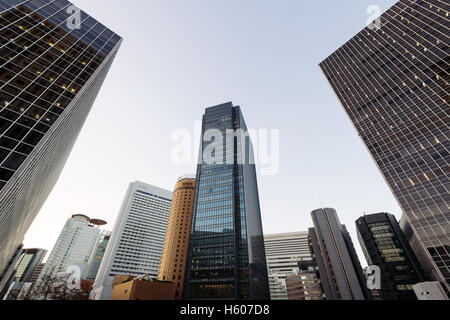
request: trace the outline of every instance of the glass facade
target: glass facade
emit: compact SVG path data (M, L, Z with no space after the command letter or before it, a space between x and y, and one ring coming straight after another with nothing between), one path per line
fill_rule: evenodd
M381 273L381 290L378 292L373 292L374 297L378 297L385 300L418 300L413 290L413 285L420 282L424 281L423 274L415 256L400 228L397 221L394 216L386 213L379 213L362 217L356 221L359 240L367 261L369 265L376 265L380 267Z
M203 156L212 142L202 139L198 169L188 260L186 271L184 295L186 299L270 299L263 235L256 178L255 165L251 164L252 148L250 139L242 135L232 139L223 139L221 146L226 152L215 150L211 153L216 157L214 163L205 160ZM203 119L202 137L211 129L225 137L231 132L241 129L246 133L247 129L240 108L228 103L206 109Z
M64 0L0 0L0 269L1 271L28 229L56 182L104 80L120 44L122 38L82 11L81 10L79 24L71 25L71 3Z
M418 258L430 277L440 281L450 289L450 244L449 123L450 80L449 63L449 20L450 4L445 1L435 0L421 1L401 0L381 16L381 29L365 28L320 64L325 75L405 213L405 224L413 229L408 239Z

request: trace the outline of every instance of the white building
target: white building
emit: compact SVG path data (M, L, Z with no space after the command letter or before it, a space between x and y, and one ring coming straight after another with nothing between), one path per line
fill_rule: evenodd
M140 182L130 184L118 216L95 282L91 295L91 300L110 300L114 276L121 275L139 276L145 274L155 278L157 277L171 205L172 192Z
M292 233L288 233L265 235L264 238L267 264L269 269L269 279L271 298L273 300L287 300L288 298L286 283L286 276L300 273L298 262L312 260L308 242L308 232L294 232Z
M81 273L81 278L84 279L88 270L90 260L93 253L96 248L102 232L98 227L107 223L100 220L92 220L85 215L77 214L68 219L39 277L37 281L38 286L44 277L49 275L53 277L60 272L65 272L71 266L79 266Z
M439 282L435 281L437 282L427 282L419 283L413 286L413 289L419 301L420 300L434 300L432 301L441 300L449 300L449 299L442 286Z

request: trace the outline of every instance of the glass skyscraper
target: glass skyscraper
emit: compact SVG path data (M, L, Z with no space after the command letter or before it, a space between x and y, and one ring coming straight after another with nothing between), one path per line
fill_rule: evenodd
M198 169L190 243L185 280L184 299L270 299L264 243L255 166L253 159L253 149L250 138L245 135L247 128L240 107L234 106L231 102L206 109L203 117L202 136ZM217 148L210 150L213 143ZM210 157L216 158L212 162Z
M14 253L56 182L93 104L121 43L122 38L82 11L78 13L74 11L71 3L65 0L0 0L0 274ZM76 17L80 17L79 24Z
M449 19L450 5L447 1L433 0L421 1L401 0L381 16L381 28L367 27L350 40L320 64L323 71L404 212L402 227L411 245L428 276L443 283L450 290L450 209L449 124L450 78Z

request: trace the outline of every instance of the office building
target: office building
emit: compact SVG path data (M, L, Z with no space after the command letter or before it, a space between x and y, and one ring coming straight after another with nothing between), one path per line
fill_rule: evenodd
M80 268L80 272L81 279L86 279L86 275L88 271L90 258L95 250L99 241L102 232L99 228L107 223L97 219L91 219L84 215L76 214L66 221L66 223L56 242L54 247L38 279L37 284L38 285L49 277L52 278L58 274L67 271L69 267L76 266Z
M111 236L111 231L102 231L99 239L95 248L92 253L88 263L88 267L86 275L85 280L91 281L95 281L100 265L106 251L107 246Z
M442 286L438 281L433 281L435 282L425 282L419 283L414 285L413 288L418 300L423 300L440 301L440 300L444 301L448 301L450 299L449 298Z
M118 275L139 277L144 274L157 279L170 210L172 198L172 192L141 182L130 183L123 202L97 275L91 295L91 300L109 300L112 294L114 277Z
M187 175L179 178L176 184L173 194L171 207L160 265L158 275L158 279L164 281L170 281L175 283L176 287L175 299L181 299L183 290L184 278L188 249L192 217L192 213L195 189L196 181L194 175Z
M417 260L395 217L388 213L377 213L379 214L366 215L356 221L357 232L359 241L367 262L369 266L376 266L380 267L381 273L381 291L376 295L385 300L418 300L412 287L417 283L424 281L423 273Z
M286 277L290 275L295 275L299 273L299 261L312 260L312 257L309 249L308 240L308 232L295 232L291 233L264 235L264 239L267 263L269 270L269 281L271 300L288 300L288 295L286 283Z
M176 287L175 283L168 281L162 281L152 278L147 275L144 275L136 278L132 277L126 278L119 276L115 277L111 298L111 300L121 300L119 301L136 300L142 301L149 300L174 300L176 293Z
M15 266L20 257L23 247L23 243L16 248L16 250L3 270L4 271L0 273L0 299L5 296L5 295L8 291L10 287L10 286L14 280L15 274L16 273Z
M24 236L55 185L113 61L122 39L116 34L82 11L79 25L68 24L71 16L67 9L73 5L65 0L43 0L35 1L9 0L0 2L0 205L0 274L23 240Z
M367 300L372 298L366 284L367 282L363 274L360 263L349 234L345 226L340 223L336 210L329 208L315 210L311 214L315 228L311 228L309 233L311 245L314 255L314 260L319 270L321 285L324 292L326 300Z
M320 66L353 124L404 212L402 227L419 261L425 270L426 276L442 283L450 290L450 210L449 173L449 117L448 112L450 97L448 20L449 10L448 2L437 0L420 1L400 0L380 17L381 28L367 27L322 62Z
M34 285L36 282L40 274L44 268L45 264L46 263L40 263L36 268L34 272L31 277L30 282Z
M269 300L270 296L257 182L252 143L240 107L234 106L231 102L206 109L203 119L200 157L197 172L193 217L190 239L189 252L184 289L184 298L189 300L216 299L252 299Z
M14 281L21 283L26 283L31 282L32 277L37 268L42 262L44 258L48 251L44 249L23 249L18 261L15 266L16 274L15 272Z

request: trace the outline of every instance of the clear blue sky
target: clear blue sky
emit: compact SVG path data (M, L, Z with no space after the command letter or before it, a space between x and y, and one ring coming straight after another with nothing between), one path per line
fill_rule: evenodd
M258 178L265 234L305 230L312 225L310 212L323 206L337 208L342 223L346 224L359 251L354 222L361 214L385 211L401 216L400 209L318 66L320 62L363 28L369 16L366 12L369 5L379 5L383 11L395 4L396 0L325 0L321 1L275 0L74 0L75 4L125 38L123 44L78 141L59 181L25 238L25 247L41 247L51 250L67 218L77 212L108 221L111 230L129 182L139 180L172 190L177 177L185 173L195 173L195 166L177 166L171 163L171 133L180 128L192 130L194 121L200 121L205 107L229 101L241 106L248 126L253 128L280 129L281 139L280 171L278 175Z

